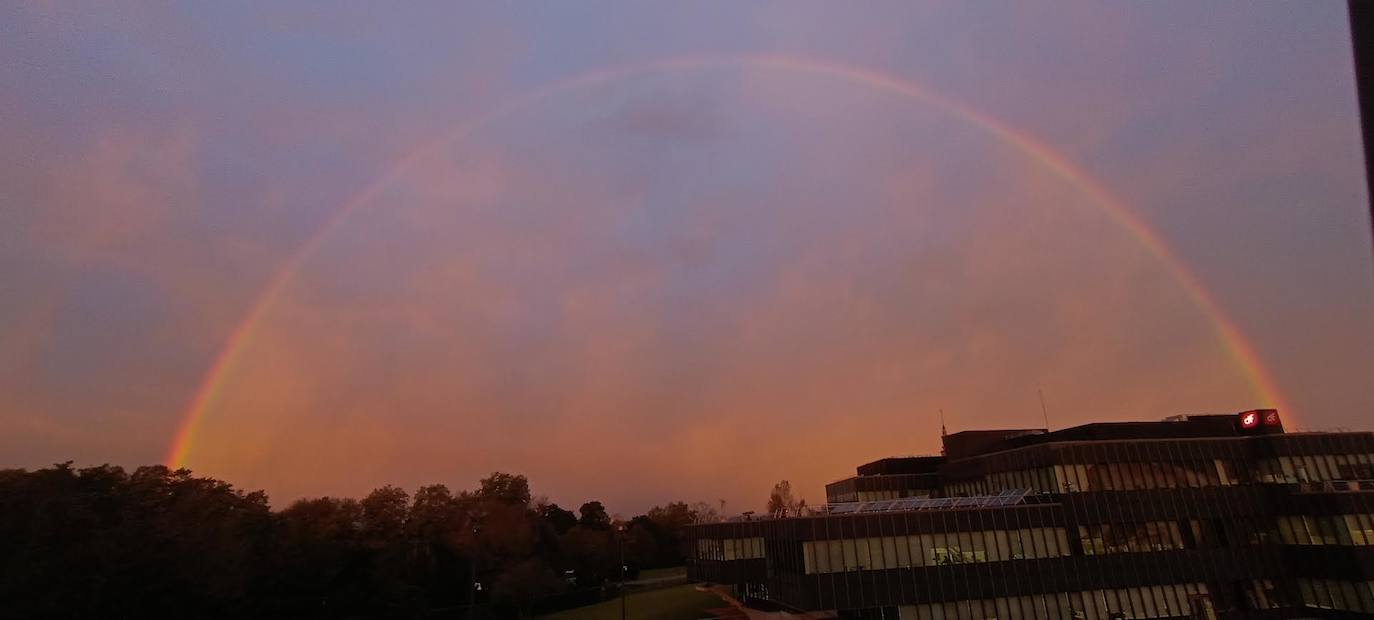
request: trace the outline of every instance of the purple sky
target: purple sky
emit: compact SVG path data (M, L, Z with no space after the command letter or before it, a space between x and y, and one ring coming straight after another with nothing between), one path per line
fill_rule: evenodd
M270 492L277 506L302 495L361 495L377 485L441 482L464 489L495 468L530 475L535 492L565 504L597 498L628 514L668 500L727 500L729 511L757 508L783 477L815 502L823 485L873 457L938 451L938 409L953 429L1040 425L1038 389L1044 389L1054 426L1269 406L1217 336L1216 321L1183 287L1177 270L1049 167L946 110L832 76L740 62L648 70L520 98L574 76L685 58L764 55L821 60L911 81L1053 148L1122 200L1196 276L1255 350L1301 427L1368 427L1374 354L1374 282L1345 3L868 3L860 10L831 3L599 3L302 7L219 3L121 6L43 2L0 8L0 468L161 462L207 371L279 269L352 197L391 171L394 175L307 252L219 382L186 462L198 472ZM486 119L457 140L440 140L475 119Z

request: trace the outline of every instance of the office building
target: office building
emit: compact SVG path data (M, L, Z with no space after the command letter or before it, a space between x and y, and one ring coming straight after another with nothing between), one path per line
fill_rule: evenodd
M740 518L690 528L689 575L697 580L731 585L740 598L754 606L845 617L935 620L1065 618L1347 618L1374 614L1374 432L1285 432L1278 411L1257 410L1231 415L1176 416L1159 422L1095 423L1050 432L1044 429L967 431L944 436L942 456L886 458L858 467L857 475L826 486L828 503L799 516Z

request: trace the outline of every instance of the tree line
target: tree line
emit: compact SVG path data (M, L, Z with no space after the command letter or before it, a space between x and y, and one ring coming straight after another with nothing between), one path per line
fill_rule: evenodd
M244 492L225 482L162 466L142 466L131 473L111 465L75 469L70 462L38 470L0 470L0 618L87 617L296 617L301 618L414 617L509 617L594 601L609 595L621 575L623 555L630 579L642 568L677 566L684 562L684 529L690 524L718 520L720 514L708 504L673 502L627 520L613 519L599 501L588 501L574 511L532 496L525 476L497 472L481 480L476 490L454 492L440 484L419 487L413 494L395 486L380 487L361 499L325 497L301 500L274 512L264 492Z

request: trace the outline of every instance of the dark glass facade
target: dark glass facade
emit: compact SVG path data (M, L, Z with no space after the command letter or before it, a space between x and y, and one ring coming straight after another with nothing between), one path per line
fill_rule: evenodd
M1195 416L1162 422L1093 424L1052 432L1035 430L959 433L945 437L945 457L924 457L896 467L865 465L857 476L826 486L831 503L803 516L706 524L691 528L689 575L698 580L732 585L745 601L799 611L830 610L841 616L953 620L995 618L1329 618L1374 616L1374 432L1286 433L1272 411L1223 416ZM893 483L907 497L953 498L834 502ZM875 486L864 479L887 479Z

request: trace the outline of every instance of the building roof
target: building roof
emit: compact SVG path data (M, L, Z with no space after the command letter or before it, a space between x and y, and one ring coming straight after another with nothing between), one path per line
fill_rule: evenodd
M961 431L944 437L944 449L949 460L953 461L1027 446L1051 442L1226 437L1284 433L1282 424L1275 409L1245 411L1237 414L1174 416L1162 421L1112 422L1095 422L1053 431L1042 429L1009 429ZM1241 420L1254 413L1253 426L1243 427Z

